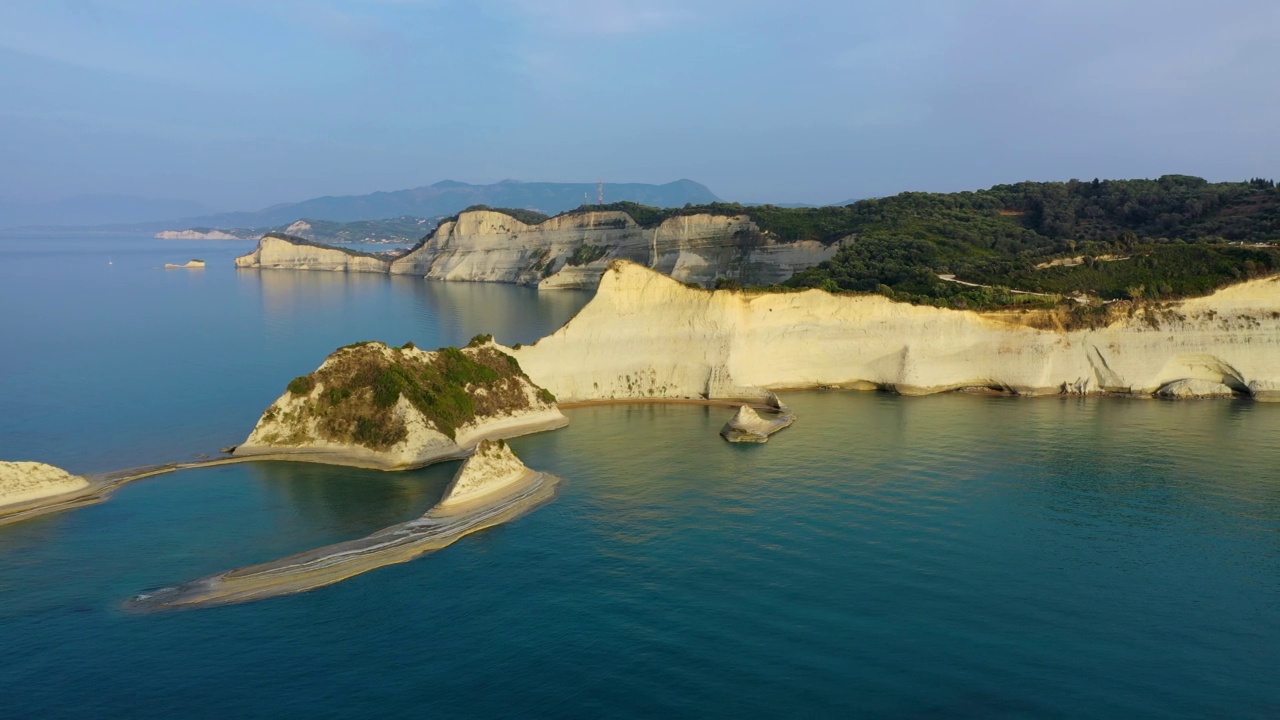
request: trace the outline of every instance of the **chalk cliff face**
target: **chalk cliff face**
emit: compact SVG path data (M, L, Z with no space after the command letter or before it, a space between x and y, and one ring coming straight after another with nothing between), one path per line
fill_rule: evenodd
M429 352L410 347L394 348L371 341L337 350L315 372L291 381L289 388L264 414L250 436L233 454L239 457L254 455L386 469L415 467L461 455L484 439L506 438L563 426L568 420L557 410L553 395L533 384L514 360L491 343Z
M73 475L57 467L37 462L8 462L0 461L0 507L23 503L73 492L87 488L89 484L84 478Z
M1024 395L1114 393L1149 396L1162 391L1171 396L1241 395L1263 400L1280 400L1280 279L1257 280L1121 319L1104 328L1069 332L1028 328L1017 315L983 314L898 303L879 296L838 296L815 290L796 293L764 294L693 290L662 275L630 263L616 263L603 276L597 296L566 326L535 344L512 351L530 377L564 401L640 397L760 398L766 389L817 387L882 388L913 396L973 387L993 388Z
M300 238L278 233L270 233L262 237L257 248L249 254L236 258L236 266L240 268L316 270L347 272L369 272L384 273L388 271L389 260L371 254L315 245Z
M338 248L319 247L299 238L273 232L263 237L256 251L236 259L237 267L364 272L387 272L447 280L498 282L537 286L541 289L594 288L611 262L624 258L684 281L709 286L719 277L731 278L747 284L769 284L788 279L796 270L809 267L831 257L839 247L812 241L778 243L746 217L700 214L670 218L656 227L643 228L624 212L578 212L551 218L533 226L500 212L484 210L464 212L455 220L444 223L417 248L394 261Z
M797 269L811 266L833 255L837 247L814 242L778 244L761 233L748 217L700 214L670 218L654 228L643 228L624 212L581 212L552 218L531 226L498 211L464 212L457 221L444 223L417 249L392 263L391 272L451 280L476 280L536 285L541 289L597 287L602 274L612 261L623 258L650 267L684 282L711 284L717 277L728 277L755 284L778 282L789 277Z

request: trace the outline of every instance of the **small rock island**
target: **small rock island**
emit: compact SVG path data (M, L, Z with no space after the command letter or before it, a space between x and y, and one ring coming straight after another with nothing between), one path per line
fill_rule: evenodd
M729 442L738 443L742 442L763 443L768 441L769 436L793 424L796 416L784 407L777 408L777 413L766 419L759 414L749 405L743 404L721 430L720 435Z
M199 259L192 259L184 264L175 264L169 263L164 266L165 269L202 269L206 267L206 261Z

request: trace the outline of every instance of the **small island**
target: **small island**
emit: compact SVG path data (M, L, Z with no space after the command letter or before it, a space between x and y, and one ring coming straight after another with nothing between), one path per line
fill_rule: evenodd
M493 342L491 336L476 336L467 347L424 351L410 343L396 348L379 342L360 342L334 351L314 373L291 380L285 393L268 408L246 441L234 449L233 457L308 461L392 470L412 468L465 455L482 440L505 438L562 427L569 422L555 405L555 395L531 382L516 360Z
M206 267L206 261L199 259L193 259L184 264L167 264L163 267L166 269L202 269Z

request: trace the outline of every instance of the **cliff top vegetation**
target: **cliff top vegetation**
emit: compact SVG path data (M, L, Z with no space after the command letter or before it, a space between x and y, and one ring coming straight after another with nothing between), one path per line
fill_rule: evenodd
M572 212L625 211L642 227L653 227L672 217L702 213L748 216L763 233L782 243L806 240L844 244L830 261L800 272L777 289L816 287L834 291L878 292L894 299L952 307L985 308L1063 303L1068 295L1103 299L1164 300L1204 294L1231 283L1280 272L1280 192L1271 179L1213 183L1187 175L1168 175L1155 179L1014 183L971 192L943 193L909 192L835 207L797 208L719 202L678 208L656 208L629 202L583 206ZM531 225L547 218L538 212L480 207L510 214Z
M289 445L289 429L304 427L311 418L317 418L316 428L325 439L384 451L407 438L408 428L394 408L402 397L441 433L455 439L458 428L484 417L528 409L532 406L525 388L536 387L521 370L515 358L477 340L466 348L446 347L434 352L419 351L410 343L395 349L376 342L357 343L336 350L319 370L289 382L288 393L306 398L303 407L286 412L274 407L267 414L282 425L285 433L274 441ZM554 397L540 388L535 395L543 403L554 403Z

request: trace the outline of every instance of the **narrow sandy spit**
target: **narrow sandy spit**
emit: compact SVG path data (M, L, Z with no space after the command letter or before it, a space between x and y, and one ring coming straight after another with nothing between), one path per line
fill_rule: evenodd
M554 499L559 478L547 473L528 471L523 480L495 499L471 506L443 511L433 508L420 518L386 528L365 537L304 552L278 560L225 572L137 596L126 602L126 609L145 611L200 607L244 602L306 591L334 583L387 565L406 562L426 553L446 547L466 535L516 518Z

